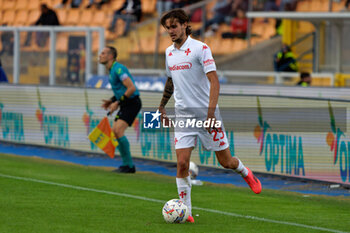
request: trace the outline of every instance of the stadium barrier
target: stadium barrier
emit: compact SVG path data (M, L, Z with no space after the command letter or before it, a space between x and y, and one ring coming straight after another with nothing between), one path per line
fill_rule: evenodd
M295 86L300 79L300 73L294 72L279 72L257 71L241 71L237 70L233 71L227 70L218 70L217 73L221 84L227 84L229 83L234 84L241 83L250 84L255 82L261 84L271 84L282 85ZM130 73L137 78L152 78L156 80L162 78L166 81L166 76L165 69L130 69ZM324 86L329 87L335 85L335 78L333 73L328 73L311 73L312 81L312 85L316 87L319 86ZM94 76L94 78L98 78L102 80L108 78L108 76ZM101 87L92 85L89 80L85 87ZM96 84L96 81L91 82Z
M349 126L347 113L350 107L350 101L344 101L304 98L296 98L276 96L222 95L219 102L227 136L233 156L239 156L243 162L253 170L259 172L318 180L346 184L350 184L350 138L347 130ZM88 152L104 153L88 140L87 135L107 113L100 108L102 98L109 98L112 94L110 90L94 89L43 87L4 85L0 85L0 140L28 144L41 145L55 148L70 149ZM139 158L171 162L175 162L174 139L170 128L150 129L144 128L143 117L149 111L155 111L161 98L161 92L141 92L143 104L143 110L126 133L130 142L132 155ZM199 142L194 151L191 159L199 165L220 168L213 152L204 151ZM170 112L173 105L173 99L168 104ZM110 117L111 123L114 118Z

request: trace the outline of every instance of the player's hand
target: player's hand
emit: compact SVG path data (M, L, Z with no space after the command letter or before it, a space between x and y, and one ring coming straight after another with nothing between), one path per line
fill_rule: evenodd
M161 123L165 126L169 126L169 120L167 116L166 115L166 111L164 107L159 107L159 111L161 114Z
M111 114L118 109L119 105L120 104L116 101L117 102L114 102L110 104L108 109L109 109L110 114Z
M211 123L214 122L213 127L209 127L205 129L211 134L213 131L218 131L217 127L216 129L215 126L216 120L215 113L208 112L207 120L210 120L210 124L209 125L213 124Z
M112 101L110 100L104 100L103 98L102 102L103 102L101 106L104 110L107 110L112 103Z

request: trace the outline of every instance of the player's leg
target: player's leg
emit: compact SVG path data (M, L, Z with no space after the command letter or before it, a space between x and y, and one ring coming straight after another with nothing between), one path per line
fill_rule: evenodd
M190 222L194 222L192 215L191 193L191 186L192 188L191 180L189 174L189 166L191 153L193 149L192 147L190 148L176 149L177 163L177 172L176 181L178 192L179 197L181 201L183 201L188 208L189 212L189 216L191 216L189 219Z
M223 167L227 169L231 169L240 174L241 174L244 179L249 185L253 192L257 193L257 194L261 192L261 184L259 180L254 176L250 169L245 167L241 161L236 157L232 157L229 147L227 136L223 127L219 129L210 133L204 130L198 135L201 141L203 146L208 150L215 151L216 156L219 162Z
M229 147L225 149L220 151L215 151L216 156L219 162L224 168L231 169L238 173L239 174L241 174L244 179L248 184L254 193L258 194L260 193L262 188L261 185L260 181L256 178L250 169L244 166L240 159L236 157L232 157L231 154Z
M127 138L124 134L129 125L128 124L125 120L121 119L117 119L113 124L113 125L112 129L119 143L118 148L123 161L123 165L116 171L120 172L124 172L129 171L133 174L135 172L135 168L132 159L130 151L130 146L129 142Z
M238 173L245 177L248 175L248 171L247 169L240 160L236 157L232 157L231 154L229 147L226 148L226 149L218 151L215 151L216 156L219 162L224 168L229 169L235 170Z
M179 197L181 201L183 201L188 208L190 216L187 221L194 222L192 215L191 192L192 185L189 173L189 165L190 161L191 153L196 144L197 136L195 135L191 135L181 132L175 132L175 145L177 160L177 172L176 181L178 192Z
M192 147L190 148L176 149L177 163L177 177L180 178L184 178L188 176L189 176L189 165L191 153L193 149Z

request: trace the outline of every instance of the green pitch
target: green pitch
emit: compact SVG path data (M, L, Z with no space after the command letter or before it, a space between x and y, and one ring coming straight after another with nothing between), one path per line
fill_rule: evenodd
M117 174L111 172L112 168L101 168L87 167L36 158L31 158L7 155L0 155L0 233L54 233L58 232L67 233L77 233L162 232L210 232L255 232L259 233L286 232L345 232L350 231L350 198L341 197L305 196L301 194L264 189L260 195L253 194L248 188L238 188L231 185L224 185L206 184L202 186L193 186L192 195L193 212L196 224L165 224L161 212L162 206L166 201L177 197L175 178L157 175L152 173L140 172L133 174Z

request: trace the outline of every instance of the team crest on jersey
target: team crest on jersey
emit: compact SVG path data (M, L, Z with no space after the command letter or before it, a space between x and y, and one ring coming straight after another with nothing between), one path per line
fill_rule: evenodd
M188 57L189 52L190 53L191 53L190 49L188 48L185 52Z
M168 55L168 56L172 56L173 55L171 51Z

